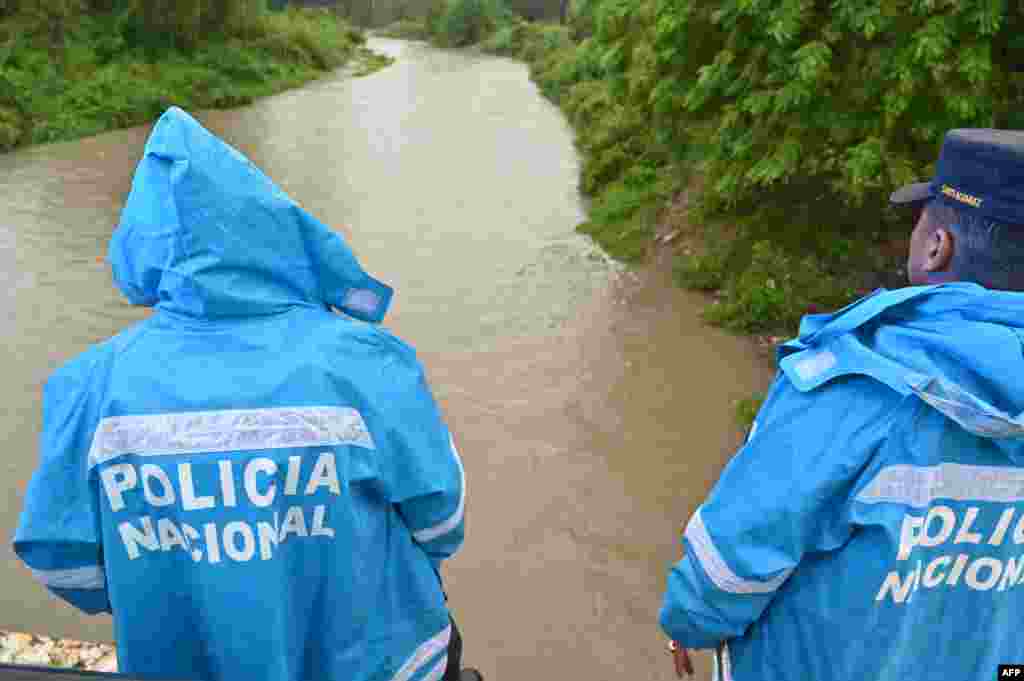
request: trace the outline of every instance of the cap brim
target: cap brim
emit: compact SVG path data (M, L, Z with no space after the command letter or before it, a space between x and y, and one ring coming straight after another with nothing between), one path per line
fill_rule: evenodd
M929 188L930 182L921 182L912 184L905 186L891 194L890 199L891 204L901 205L917 203L929 200L933 197Z

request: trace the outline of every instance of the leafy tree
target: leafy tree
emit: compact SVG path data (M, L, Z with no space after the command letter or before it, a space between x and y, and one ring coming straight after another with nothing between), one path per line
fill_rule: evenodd
M710 179L705 208L751 210L755 204L821 205L821 210L810 210L809 219L835 221L835 201L854 209L882 204L891 188L925 175L944 133L954 127L1020 126L1020 86L993 57L993 46L1006 37L1007 11L1005 0L751 0L660 0L654 45L659 79L651 100L659 119L676 128L675 143L685 137L672 120L712 119L716 123L706 170Z
M152 48L174 47L186 51L194 50L202 41L214 34L249 37L266 9L265 0L127 0L125 11L126 24L133 43L146 45Z

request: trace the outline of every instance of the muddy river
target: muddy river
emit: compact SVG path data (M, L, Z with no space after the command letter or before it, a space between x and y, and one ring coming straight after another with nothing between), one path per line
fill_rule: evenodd
M370 47L396 57L396 64L365 78L349 79L341 73L239 110L195 113L209 128L246 153L305 208L342 232L369 271L396 288L396 299L386 325L417 348L464 458L467 475L467 544L445 569L450 603L465 638L465 661L493 681L673 679L656 618L668 568L679 554L677 529L703 497L739 441L730 404L768 385L772 367L746 342L699 322L700 297L672 288L662 272L625 272L573 229L585 216L577 185L579 166L568 125L531 83L525 66L513 61L374 37ZM6 450L0 461L0 592L0 628L95 640L112 640L110 618L84 616L45 593L9 547L26 484L36 463L41 383L58 364L148 314L122 300L102 259L149 130L146 126L0 156L0 332L5 340L0 369L8 387L0 401L0 434ZM697 657L698 678L709 678L709 658Z

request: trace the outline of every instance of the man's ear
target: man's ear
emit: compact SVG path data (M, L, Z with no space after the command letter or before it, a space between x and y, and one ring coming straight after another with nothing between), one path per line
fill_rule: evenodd
M955 236L951 229L944 227L936 227L928 241L926 261L923 268L926 272L940 272L947 271L952 263L952 259L955 248Z

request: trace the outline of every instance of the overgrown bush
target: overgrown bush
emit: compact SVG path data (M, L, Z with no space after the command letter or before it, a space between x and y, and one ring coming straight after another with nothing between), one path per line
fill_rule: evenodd
M24 135L25 122L20 113L12 107L0 104L0 150L15 147L20 143Z
M494 33L501 26L511 21L512 16L502 0L450 0L444 12L436 21L436 39L442 45L457 47L477 44Z
M740 275L727 278L724 299L706 309L706 319L735 331L752 332L773 330L781 326L795 328L802 316L819 309L833 309L841 307L855 295L856 290L826 270L815 256L808 254L798 256L784 250L772 241L757 241L750 248L750 262Z
M677 260L673 269L673 273L676 280L681 286L692 289L706 291L716 291L724 287L726 280L729 250L726 243L721 240L712 240L704 246L705 252Z
M777 323L796 323L798 304L776 303L777 293L754 286L759 257L748 245L770 239L787 258L785 266L796 267L804 255L812 255L835 284L836 274L867 265L865 248L889 235L909 232L907 219L886 210L887 195L897 186L929 175L944 133L953 127L1024 127L1024 81L992 56L1006 22L1006 3L977 0L954 2L919 0L846 0L838 2L658 0L658 18L654 34L656 85L649 91L653 117L673 147L684 144L687 128L694 120L714 123L702 169L708 184L695 213L700 220L719 215L743 218L742 247L731 257L727 300L712 316L721 322L754 328L775 315ZM801 295L824 306L849 302L826 286L817 286L815 295ZM691 267L707 273L705 263Z
M323 70L333 69L346 62L355 47L365 42L365 37L360 32L325 9L290 9L285 12L264 15L252 30L251 45L265 50L277 57L291 61L295 61Z
M486 40L482 42L481 48L488 53L507 56L518 56L522 48L524 36L526 29L526 22L519 20L513 20L501 26Z
M600 0L571 0L567 21L570 31L571 38L575 41L581 41L592 36L594 29L594 13L599 1Z
M428 4L423 21L426 31L431 38L438 35L441 29L441 21L448 9L449 4L448 0L427 0Z
M189 109L236 106L250 103L254 99L306 81L346 62L365 41L362 34L327 10L293 9L277 14L260 14L247 29L252 38L246 40L223 33L211 34L188 49L168 44L158 48L155 43L132 43L139 18L132 18L132 5L106 14L83 14L70 24L62 39L59 59L54 59L46 22L33 13L21 13L0 22L0 152L27 143L42 143L91 135L108 129L150 122L172 104Z
M606 250L616 253L616 257L626 262L640 262L647 253L654 230L657 211L649 193L645 190L623 184L618 184L607 191L592 204L588 221L578 227L579 231L589 235Z

